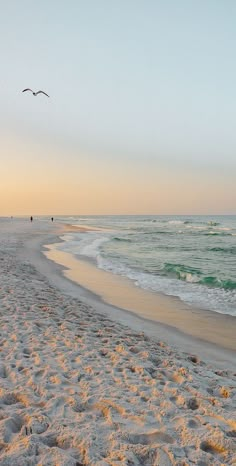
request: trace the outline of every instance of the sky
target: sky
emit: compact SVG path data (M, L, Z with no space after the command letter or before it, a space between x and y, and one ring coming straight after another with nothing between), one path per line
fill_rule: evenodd
M0 0L0 150L1 156L0 215L133 214L236 214L236 63L235 58L236 36L236 2L232 0L66 0L20 0ZM21 92L26 87L45 90L51 97Z

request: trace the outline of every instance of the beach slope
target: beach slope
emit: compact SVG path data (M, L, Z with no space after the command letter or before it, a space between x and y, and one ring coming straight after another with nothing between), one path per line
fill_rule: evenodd
M96 465L100 466L177 465L219 466L236 464L236 375L231 365L223 368L204 360L197 354L182 352L168 342L150 338L141 328L136 330L126 325L116 322L81 300L79 296L71 296L55 286L37 265L28 245L45 240L46 245L57 232L57 226L41 222L30 223L14 219L0 222L0 355L0 465L5 466L58 465L69 466Z

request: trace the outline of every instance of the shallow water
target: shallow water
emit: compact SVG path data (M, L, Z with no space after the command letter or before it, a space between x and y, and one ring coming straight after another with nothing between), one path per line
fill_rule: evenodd
M69 233L63 236L64 241L57 247L76 256L84 256L93 260L97 267L105 270L134 280L136 285L144 289L175 296L190 304L225 314L236 315L236 216L101 216L61 217L57 220L75 225L99 227L100 231L78 232Z

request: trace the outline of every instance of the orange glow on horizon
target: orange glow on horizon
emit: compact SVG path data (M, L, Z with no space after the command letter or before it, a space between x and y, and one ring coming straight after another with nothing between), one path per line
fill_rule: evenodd
M76 214L80 215L105 214L199 214L232 213L236 202L235 183L225 185L225 180L220 176L209 179L208 175L187 170L182 172L160 167L159 169L129 162L124 165L114 158L109 161L99 158L95 160L80 154L76 157L69 158L68 154L52 153L51 149L44 150L43 155L39 147L21 144L17 142L6 145L3 159L2 178L0 189L0 216L23 215L51 215Z

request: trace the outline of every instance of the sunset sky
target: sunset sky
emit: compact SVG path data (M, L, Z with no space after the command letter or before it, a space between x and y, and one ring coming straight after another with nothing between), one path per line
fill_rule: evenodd
M0 0L0 58L1 62L0 85L0 138L1 160L0 215L119 214L236 214L236 63L235 58L236 36L236 2L232 0L117 0L42 0L38 2L30 0ZM45 90L51 98L41 95L37 97L21 92L26 87Z

